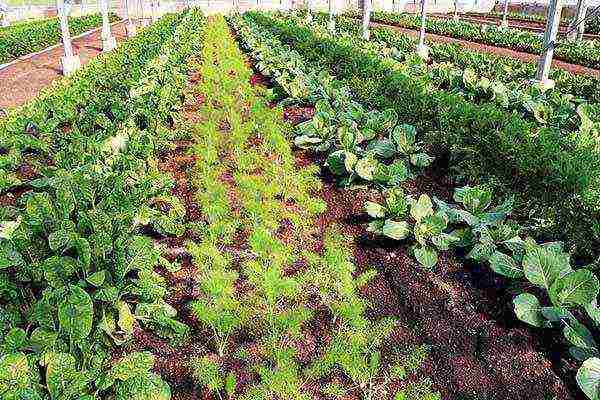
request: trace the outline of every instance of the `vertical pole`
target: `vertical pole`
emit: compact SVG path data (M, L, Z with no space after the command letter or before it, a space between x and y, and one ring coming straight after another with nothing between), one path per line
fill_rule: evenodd
M7 27L11 24L10 23L8 19L8 10L9 12L8 6L5 8L4 9L1 5L0 7L0 27Z
M537 71L535 81L540 84L542 88L551 88L554 86L554 82L548 78L557 36L560 19L560 12L562 5L560 0L550 0L548 9L546 29L545 31L543 43L543 49L538 62Z
M313 10L312 8L313 0L306 0L307 10L307 23L312 23L313 15Z
M587 6L585 0L578 0L576 10L575 16L573 18L569 27L569 33L567 36L567 40L571 40L582 39L585 28L585 21L584 21L587 10Z
M363 0L363 8L362 31L362 38L365 40L369 40L370 36L369 28L371 13L371 9L372 5L371 0Z
M454 14L453 19L455 22L459 21L458 6L458 0L455 0L454 3Z
M124 12L125 10L125 16L127 20L127 37L131 37L135 36L136 32L136 28L132 21L130 8L130 4L131 0L125 0L125 7Z
M74 73L81 65L80 59L78 55L74 55L68 24L68 18L64 0L57 0L57 10L59 19L64 51L64 55L61 60L63 75L68 76Z
M103 48L103 52L107 52L113 50L116 46L116 40L111 31L109 17L109 7L108 0L100 0L100 4L102 17L102 29L101 33Z
M503 16L501 24L501 28L506 29L509 27L507 17L508 12L509 0L504 0Z
M426 46L425 41L426 14L426 0L421 0L421 5L420 9L421 17L421 26L419 34L419 39L418 44L416 50L417 54L424 59L428 59L429 48Z
M335 7L334 2L336 0L328 0L329 14L328 29L331 33L335 33L335 22L334 11Z

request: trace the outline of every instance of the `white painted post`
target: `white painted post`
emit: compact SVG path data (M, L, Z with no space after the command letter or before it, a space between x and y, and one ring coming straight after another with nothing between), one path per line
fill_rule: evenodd
M536 77L534 82L540 85L541 88L546 89L554 87L554 82L548 78L557 36L562 5L561 0L550 0L548 9L546 29L545 31L543 43L543 49L538 62Z
M330 0L328 1L329 13L328 29L331 33L335 33L335 18L334 14L335 10L335 0Z
M74 54L68 25L68 10L65 4L64 0L57 0L57 9L60 25L64 50L64 55L61 60L63 75L69 76L82 66L81 64L79 56Z
M11 24L10 23L8 19L8 13L9 9L8 5L6 5L2 3L0 3L0 27L7 27Z
M417 54L424 59L428 59L429 49L425 42L425 38L426 16L426 0L421 0L421 5L420 9L421 15L421 26L419 34L419 40L416 49Z
M371 0L363 0L363 8L362 31L362 38L365 40L369 40L370 36L369 27L370 22L371 14L372 3Z
M501 28L504 29L508 29L509 27L507 17L508 12L509 0L504 0L503 19L502 17Z
M128 37L132 37L136 35L136 28L132 21L130 7L130 1L132 0L125 0L125 5L124 9L125 13L125 17L127 20L127 35Z
M460 20L458 12L458 0L455 0L454 3L454 12L453 19L456 23L457 22Z
M587 5L585 0L578 0L575 15L572 20L569 26L569 32L567 36L567 40L575 40L583 38L583 34L585 30L585 21L584 21L587 10Z
M113 50L116 46L116 40L112 33L110 28L109 13L109 7L108 0L100 0L100 4L102 17L102 28L101 35L103 48L103 52L107 52Z

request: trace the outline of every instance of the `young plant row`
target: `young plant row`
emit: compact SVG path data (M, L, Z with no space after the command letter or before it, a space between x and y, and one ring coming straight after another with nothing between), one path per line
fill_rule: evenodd
M436 63L448 62L463 70L472 69L476 74L487 78L505 83L518 82L522 85L529 84L528 81L535 76L536 64L532 62L526 62L513 58L468 49L454 43L445 43L431 42L427 44L430 48L429 56ZM574 74L560 68L553 68L550 73L550 78L554 80L557 89L564 93L573 95L578 98L582 98L592 103L600 103L600 78L581 74ZM409 52L414 53L417 41L414 37L403 33L391 27L379 25L370 27L371 40L381 42L404 53ZM357 34L360 34L360 23L354 18L339 16L336 19L336 27L341 30Z
M409 65L414 75L428 80L430 84L439 89L456 94L476 104L482 105L486 103L491 103L509 112L517 113L524 118L537 123L542 127L552 126L562 130L566 134L580 129L585 120L589 120L593 123L597 122L593 107L582 103L582 99L575 99L571 94L567 94L554 90L543 91L538 87L527 82L494 78L487 76L480 76L471 68L462 69L448 62L428 64L416 55L413 48L391 46L385 41L376 40L371 42L365 42L355 35L347 39L356 47L375 56L382 55L402 63L401 68ZM324 18L319 18L315 20L324 24L311 27L316 33L327 35ZM337 26L338 34L349 35L346 29L350 20L345 19L346 23L342 22L342 27ZM355 31L355 25L349 25L350 32ZM299 24L304 21L298 20Z
M66 169L89 158L89 153L98 148L128 117L126 105L130 103L130 94L132 86L143 78L142 69L151 60L160 55L161 48L182 17L178 15L168 15L160 23L145 30L141 36L132 38L111 53L100 55L71 77L55 81L36 98L19 108L11 110L8 115L0 120L0 193L16 189L31 180L31 174L23 174L24 165L35 171L34 176L44 170L51 159L53 164ZM64 152L63 148L73 148L79 146L78 151ZM148 110L147 115L153 115Z
M35 52L56 44L60 42L61 38L61 33L58 18L50 18L42 20L24 23L5 28L0 30L0 63L4 63L25 55ZM69 28L72 35L77 35L94 28L99 27L102 23L102 17L98 14L94 15L88 15L69 19ZM117 21L118 17L114 14L109 14L111 22Z
M522 229L515 221L508 219L513 207L512 198L493 207L493 192L488 188L467 186L456 190L454 199L458 204L448 204L437 198L432 199L424 193L418 198L408 197L400 187L385 190L383 202L366 202L366 212L374 219L368 226L371 232L405 243L414 242L413 253L418 262L426 269L434 269L438 259L438 252L456 248L467 248L467 258L487 264L496 272L508 278L517 280L523 278L544 291L543 300L548 299L550 304L544 307L534 294L524 293L514 299L515 314L522 320L534 326L563 328L564 337L571 346L570 353L582 363L577 375L577 380L581 388L590 399L597 399L600 381L596 373L600 361L598 348L592 334L576 316L581 310L586 312L585 321L591 321L595 325L599 325L597 300L600 284L594 273L585 268L574 269L571 265L569 253L564 253L561 242L538 244L531 238L521 239ZM298 89L303 81L299 66L304 66L301 61L290 62L298 54L263 33L261 38L260 28L233 19L239 34L258 62L258 67L269 72L292 96L296 96L290 89ZM305 99L310 102L314 95L311 91ZM316 88L315 94L324 89ZM275 46L269 52L268 46Z
M553 126L541 126L514 113L508 113L494 103L477 104L461 95L431 87L431 77L418 68L416 72L406 63L401 63L366 50L353 39L329 35L321 31L317 34L309 28L299 25L292 20L274 19L263 14L251 13L250 17L291 45L315 68L328 68L352 90L357 99L367 106L379 109L393 108L401 121L414 125L430 151L448 160L458 182L488 182L496 187L496 192L506 194L515 193L520 217L527 219L533 217L544 223L528 227L539 234L568 240L570 249L580 255L593 256L597 234L598 222L594 213L600 203L596 189L600 173L599 157L594 137L596 129L591 123L584 123L578 132L565 133Z
M531 14L520 12L510 12L506 14L508 19L520 21L528 21L539 22L543 28L547 19L547 15ZM596 34L600 33L600 19L597 15L585 20L585 32L588 33ZM482 16L492 16L498 18L503 18L504 13L493 11L484 15L477 13L466 13L467 16L481 17ZM574 17L561 17L560 24L567 27L571 24Z
M358 183L372 183L382 186L394 186L412 177L421 170L432 163L433 158L423 151L421 144L417 140L415 127L400 122L394 109L382 110L368 110L353 99L350 90L336 81L326 72L314 73L297 52L291 51L283 46L277 39L261 34L259 27L254 24L244 26L240 33L245 39L246 50L251 51L257 67L262 74L273 77L290 95L284 102L289 105L296 103L302 104L308 102L315 106L315 114L313 118L296 126L294 133L294 142L297 147L326 154L328 168L340 181L342 185L347 186ZM295 67L294 74L279 74L282 62Z
M200 296L189 305L207 339L207 352L192 360L191 367L197 382L220 398L264 399L268 398L303 399L324 396L335 398L353 396L367 399L409 396L413 393L412 385L401 390L404 378L418 368L424 353L422 349L400 348L382 350L384 342L397 325L392 319L370 320L365 316L370 304L359 295L359 290L376 274L372 271L356 272L348 245L336 231L322 232L315 228L315 216L326 209L323 201L309 194L320 186L313 167L298 169L286 136L291 128L283 123L281 110L269 108L261 90L253 88L249 82L252 74L222 17L211 22L203 52L202 79L197 90L204 100L200 111L203 122L198 125L193 150L198 159L193 176L204 221L201 231L202 241L187 244L196 267ZM429 399L439 398L430 392Z
M426 31L432 33L481 43L495 46L508 48L534 54L540 54L543 47L543 39L535 33L514 29L505 29L495 26L472 23L465 21L442 20L429 18L426 22ZM600 68L600 54L596 41L587 40L576 41L557 40L554 56L560 60L593 68ZM376 10L371 16L374 21L393 24L402 27L412 29L420 29L420 19L418 15L390 13ZM349 14L356 17L358 14Z
M159 171L155 161L159 151L168 147L173 137L171 116L181 102L180 94L187 79L187 59L197 51L202 39L204 19L198 11L183 14L166 16L112 53L100 58L81 70L69 85L61 85L62 92L53 95L49 93L36 101L38 114L31 114L31 105L11 115L4 127L15 128L26 120L30 134L52 161L36 178L19 187L18 192L3 193L0 211L0 395L3 399L148 399L170 399L170 389L162 379L152 372L154 360L150 353L131 353L112 363L114 349L131 341L135 329L140 326L156 330L157 334L174 341L182 340L189 328L175 319L176 311L164 301L167 290L165 280L153 270L159 265L171 270L179 267L167 261L145 232L155 235L180 235L183 230L183 207L170 193L173 178ZM120 84L112 79L130 77Z

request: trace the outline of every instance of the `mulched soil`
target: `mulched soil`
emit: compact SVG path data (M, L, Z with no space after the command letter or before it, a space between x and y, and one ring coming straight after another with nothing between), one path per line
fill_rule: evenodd
M43 88L47 87L55 80L63 76L60 60L64 53L63 45L29 58L19 61L0 71L0 108L7 109L21 105L37 96ZM86 36L73 40L73 49L75 54L79 54L82 66L86 64L92 59L102 52L102 46L101 31L99 30ZM126 38L125 22L112 25L112 32L118 43Z
M472 50L505 56L528 62L537 62L539 58L538 55L517 51L502 47L498 47L456 38L430 33L426 33L426 39L437 42L455 43ZM552 60L552 68L559 68L575 74L595 76L600 76L600 70L595 69L554 59ZM414 37L418 37L419 32L416 30L400 27L391 23L374 20L373 25L378 26L391 27L403 33Z

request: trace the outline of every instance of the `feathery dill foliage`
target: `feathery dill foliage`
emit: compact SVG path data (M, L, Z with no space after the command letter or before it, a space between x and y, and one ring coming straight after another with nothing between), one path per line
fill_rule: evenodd
M359 289L375 275L373 270L357 275L349 248L340 235L333 232L327 233L322 254L310 250L315 244L315 216L325 210L324 202L309 194L320 186L314 168L297 169L287 138L291 128L282 122L281 110L267 107L262 89L249 85L251 72L222 18L214 18L208 24L202 56L201 80L195 91L205 99L199 111L203 118L196 128L194 152L198 158L193 175L204 220L202 242L187 244L196 268L200 297L190 303L190 308L206 338L209 352L192 360L189 366L198 384L214 392L221 398L260 399L310 399L316 382L323 392L338 398L352 392L366 398L384 395L404 396L403 392L390 393L390 382L402 379L415 370L404 355L383 360L381 345L397 325L391 318L373 322L365 316L370 304L359 295ZM305 342L316 335L315 348L310 350ZM244 380L239 379L240 367L244 370ZM429 387L428 381L419 384Z

